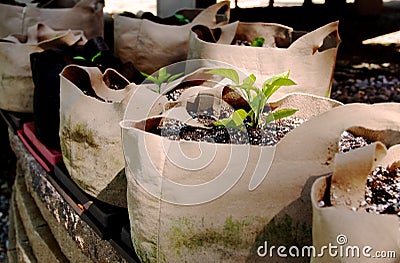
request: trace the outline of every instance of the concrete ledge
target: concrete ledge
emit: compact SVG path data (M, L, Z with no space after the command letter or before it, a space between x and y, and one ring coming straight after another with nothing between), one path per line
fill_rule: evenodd
M35 203L30 195L27 191L24 178L23 176L17 173L14 190L15 192L15 199L18 209L19 214L21 218L34 254L36 258L39 262L69 262L62 252L57 242L54 238L47 223L43 218Z
M69 261L74 262L96 262L100 263L111 262L126 262L115 250L109 242L100 238L88 224L79 217L79 216L69 205L57 191L49 179L51 175L48 174L33 157L15 134L9 132L9 137L11 146L17 157L17 164L20 170L19 173L24 176L27 188L42 216L48 225L62 252Z
M16 231L14 225L14 213L12 207L14 203L14 197L13 195L10 201L9 218L8 238L8 244L7 255L8 263L18 263L18 257L16 245Z
M36 263L37 261L34 255L24 228L20 217L18 211L18 209L15 203L15 196L13 196L10 207L10 218L13 222L13 228L15 231L15 246L17 257L17 262L22 263Z

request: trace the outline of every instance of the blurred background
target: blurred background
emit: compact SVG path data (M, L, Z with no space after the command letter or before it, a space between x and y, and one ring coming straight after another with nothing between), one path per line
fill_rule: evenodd
M239 0L231 2L231 20L266 22L275 22L290 26L297 30L311 31L329 22L339 20L340 24L339 32L342 42L339 48L331 97L344 103L361 102L371 103L386 102L400 102L400 86L399 82L400 64L400 1L380 0L315 0L311 1L281 0L270 1L264 0ZM16 163L15 157L9 145L7 125L0 117L0 263L7 262L6 257L9 200L11 195L11 187L15 175ZM105 0L104 12L110 14L128 11L134 13L147 12L166 17L178 9L184 8L205 7L209 5L214 1L200 0L196 1L162 0Z

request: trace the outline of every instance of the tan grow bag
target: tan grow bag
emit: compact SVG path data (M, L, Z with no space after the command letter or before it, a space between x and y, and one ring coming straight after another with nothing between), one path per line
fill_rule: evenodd
M69 30L63 31L55 31L49 27L43 24L38 24L29 28L27 35L14 34L0 40L0 109L18 112L22 112L33 113L33 102L34 84L32 78L32 74L30 60L30 54L36 52L40 52L46 49L57 47L64 45L71 46L81 41L84 43L86 39L82 31L73 31Z
M140 19L125 17L120 15L116 15L114 21L114 53L124 62L132 62L137 69L148 74L152 74L160 68L176 62L186 60L189 46L189 33L192 26L200 24L212 27L229 22L229 14L230 10L228 1L224 1L211 6L200 13L191 23L180 26L175 26L159 24L145 19ZM224 10L226 13L227 20L217 24L216 19L216 15L219 10Z
M388 167L400 160L400 113L400 104L392 103L381 103L383 104L367 105L357 104L344 106L326 114L333 118L335 114L337 119L342 119L330 125L331 130L338 132L342 130L349 129L358 136L362 136L372 141L377 141L370 145L348 152L335 155L333 174L319 178L313 185L311 195L313 210L313 244L316 250L317 256L312 258L312 262L397 262L400 249L399 219L397 215L381 214L374 214L366 212L363 204L367 179L368 174L378 166ZM330 245L338 247L330 255L328 250L321 254L321 247ZM376 252L385 254L377 255ZM336 250L337 256L333 256Z
M283 87L270 98L274 100L289 92L299 92L330 97L331 87L338 47L340 40L338 33L338 22L330 23L304 35L296 39L296 35L292 28L277 24L235 22L213 30L198 26L191 29L188 59L209 59L224 62L240 69L249 74L254 73L259 80L264 80L273 75L290 70L291 79L298 84L293 87ZM264 37L267 47L235 46L230 44L236 39L253 41L255 37Z
M0 26L0 37L4 37L11 34L27 34L28 28L37 24L38 23L44 23L56 30L65 30L69 29L76 30L82 30L87 38L90 39L99 36L103 36L104 27L103 8L104 4L99 0L81 0L76 3L74 7L70 8L40 8L33 5L28 5L23 7L14 5L0 4L0 16L3 20Z
M121 142L120 131L118 123L122 120L125 109L130 97L136 86L130 83L121 75L113 69L108 69L103 75L97 67L85 67L70 65L65 68L60 75L60 128L59 132L63 159L71 178L87 193L103 201L117 206L126 207L126 184L125 175L119 172L124 169L124 161ZM110 84L120 84L120 89L112 89Z
M311 138L316 134L300 128L303 124L286 135L275 147L223 144L183 141L173 141L147 131L159 122L160 118L154 116L141 121L125 121L121 123L128 185L128 208L131 226L131 235L136 252L143 262L238 262L258 260L257 249L267 237L271 242L311 244L311 210L308 214L304 212L304 204L306 196L303 192L311 176L329 171L329 166L324 163L325 155L320 151L317 159L308 150L304 137ZM303 94L290 94L273 103L273 107L291 107L298 108L298 117L310 118L341 104L325 98ZM181 110L184 104L179 103L163 114L169 118L177 118L187 123L194 124ZM187 107L200 92L209 92L200 88L196 91L186 90L195 97L189 97ZM207 108L208 99L205 99L203 106ZM218 107L218 100L212 105ZM274 258L274 263L280 259Z

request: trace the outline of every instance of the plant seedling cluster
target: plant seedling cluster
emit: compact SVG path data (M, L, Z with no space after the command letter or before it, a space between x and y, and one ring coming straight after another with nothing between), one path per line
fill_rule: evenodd
M153 74L154 75L149 75L143 72L140 73L148 80L152 82L158 86L158 89L153 91L158 93L160 94L162 89L162 85L165 83L166 85L183 75L183 73L180 73L172 75L173 74L168 73L165 67L163 67L159 69L157 73L157 76Z
M235 70L227 68L221 68L217 69L214 69L207 72L209 74L216 74L231 80L234 84L229 87L240 91L239 92L249 105L252 110L247 111L243 109L238 109L234 111L231 117L219 120L214 123L215 126L224 126L228 128L234 128L243 130L245 127L245 121L252 128L266 128L266 125L272 121L293 115L298 110L294 109L281 109L274 111L270 111L263 119L263 113L268 100L281 86L287 86L296 85L296 83L289 78L289 71L281 74L276 75L266 80L263 84L261 89L255 86L256 78L254 74L252 74L244 79L242 83L240 82L238 73Z

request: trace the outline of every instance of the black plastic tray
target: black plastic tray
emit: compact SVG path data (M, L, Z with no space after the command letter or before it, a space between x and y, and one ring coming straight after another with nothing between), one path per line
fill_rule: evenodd
M122 228L118 236L112 236L109 241L111 244L117 251L127 262L132 263L140 263L140 261L137 255L133 246L131 237L130 232L130 225L131 224L127 223Z
M83 212L82 214L87 216L89 220L93 223L100 232L98 234L104 239L109 239L113 233L119 232L122 226L129 222L128 213L127 209L104 203L92 197L84 192L70 177L64 163L57 163L54 168L54 178L57 182L71 199Z
M13 132L15 134L16 134L18 130L22 129L25 122L32 121L33 119L33 114L29 113L21 113L8 111L4 110L0 110L0 114L9 127Z
M125 260L130 263L140 263L133 246L130 233L130 227L128 213L127 209L114 206L99 201L87 194L73 182L69 175L64 163L57 163L54 168L54 173L52 177L52 183L54 186L69 204L80 216L101 238L110 242L110 243ZM87 204L85 208L83 207Z

